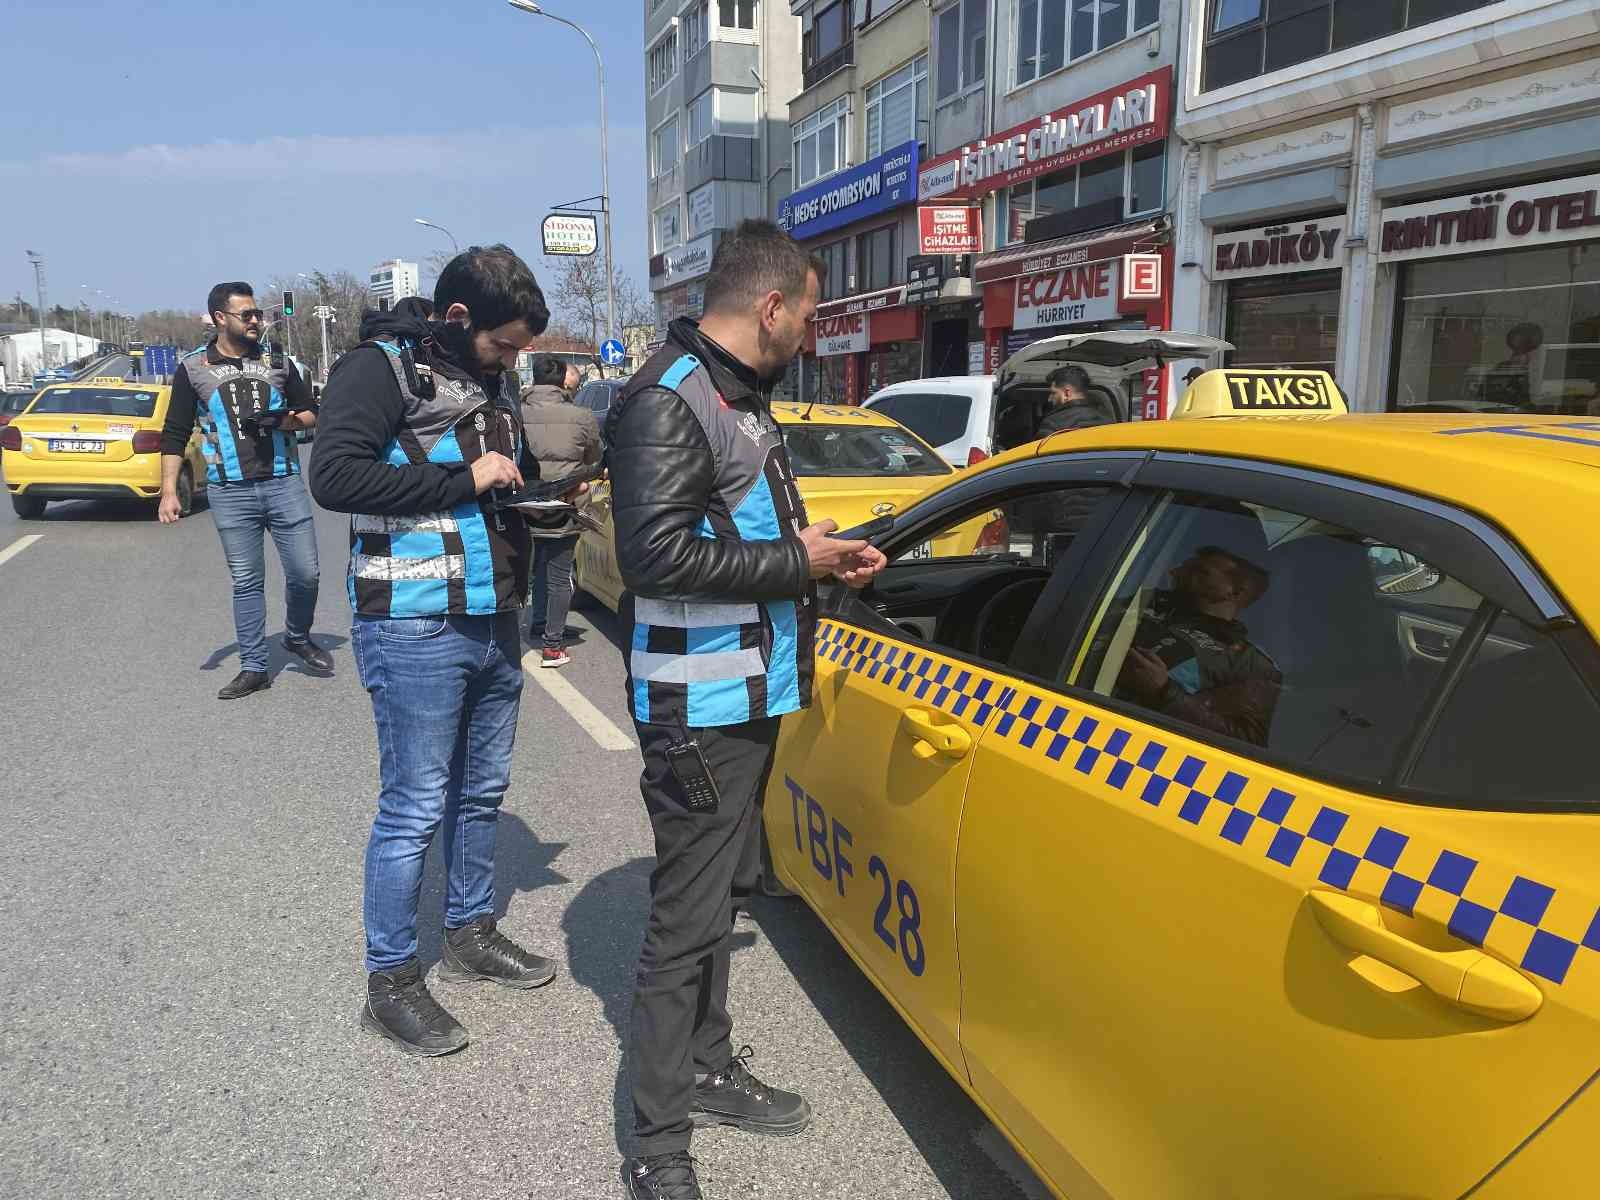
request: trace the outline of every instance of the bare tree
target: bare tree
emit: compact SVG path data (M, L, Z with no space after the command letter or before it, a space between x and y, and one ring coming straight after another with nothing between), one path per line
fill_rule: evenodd
M591 345L599 345L605 328L607 291L603 259L598 255L566 257L559 259L553 271L553 286L550 292L558 313L565 323L586 332ZM614 273L617 310L616 327L619 333L625 325L654 321L653 309L642 296L637 285L619 267Z

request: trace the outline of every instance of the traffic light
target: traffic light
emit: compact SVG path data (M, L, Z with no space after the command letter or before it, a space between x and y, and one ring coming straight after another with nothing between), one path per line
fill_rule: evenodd
M294 313L294 304L292 291L285 291L283 294L283 301L282 308L285 316L292 316Z

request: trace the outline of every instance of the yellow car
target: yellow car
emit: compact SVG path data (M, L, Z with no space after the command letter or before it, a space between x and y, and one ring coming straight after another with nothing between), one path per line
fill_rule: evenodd
M771 409L784 437L792 469L812 522L832 518L842 531L897 511L931 486L955 474L955 469L917 436L891 418L862 408L777 404ZM602 483L593 487L590 511L601 528L581 534L574 563L577 587L617 611L624 588L615 560L609 485ZM972 554L979 545L1000 545L1008 533L998 512L978 516L910 551L919 556Z
M1324 373L1217 370L1199 377L1172 421L1112 425L1055 435L950 478L901 512L883 545L891 565L861 594L838 585L822 596L813 707L786 718L764 811L776 868L1058 1196L1079 1200L1575 1199L1596 1194L1592 1152L1600 1127L1600 819L1600 576L1587 514L1600 511L1600 425L1583 419L1351 414ZM1032 542L950 559L907 554L989 510L1034 512Z
M0 467L16 514L27 520L42 516L48 501L62 499L134 499L159 502L161 482L160 436L170 397L170 386L127 383L117 377L45 386L27 407L0 430ZM197 486L204 488L205 470L201 437L197 427L189 439L177 483L182 515L191 513Z

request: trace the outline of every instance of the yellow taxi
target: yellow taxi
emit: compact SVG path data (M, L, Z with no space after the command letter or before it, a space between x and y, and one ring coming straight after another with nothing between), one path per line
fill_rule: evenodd
M126 382L115 376L44 386L25 409L0 429L0 468L16 514L26 520L41 517L49 500L90 498L159 501L161 484L160 436L170 398L169 386ZM191 513L197 486L203 489L206 470L198 426L189 439L177 485L182 515Z
M933 449L894 419L863 408L813 405L775 404L771 408L785 440L790 463L811 520L834 519L841 531L898 511L928 488L954 475L956 471ZM615 558L609 484L594 484L589 511L599 528L582 532L576 551L575 574L577 587L617 611L624 588ZM978 545L1000 545L1008 534L999 513L981 514L906 552L917 557L970 553Z
M1349 415L1332 378L1317 372L1216 370L1197 378L1173 419L1060 433L948 478L901 512L881 545L891 561L870 589L824 591L812 708L786 718L764 811L775 867L1058 1196L1079 1200L1458 1200L1556 1200L1596 1195L1592 1150L1600 1130L1600 838L1600 644L1600 581L1587 514L1600 510L1600 422L1556 417ZM966 554L908 554L991 509L1027 515L1029 534Z

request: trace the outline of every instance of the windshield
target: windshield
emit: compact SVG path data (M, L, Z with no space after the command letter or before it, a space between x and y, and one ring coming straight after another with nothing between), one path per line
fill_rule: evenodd
M158 393L153 390L129 390L109 388L78 387L70 388L56 387L43 390L28 415L58 414L96 415L135 418L149 418L154 415Z
M906 430L883 426L791 424L782 428L792 468L796 477L862 477L929 476L950 474L953 469L931 449Z

